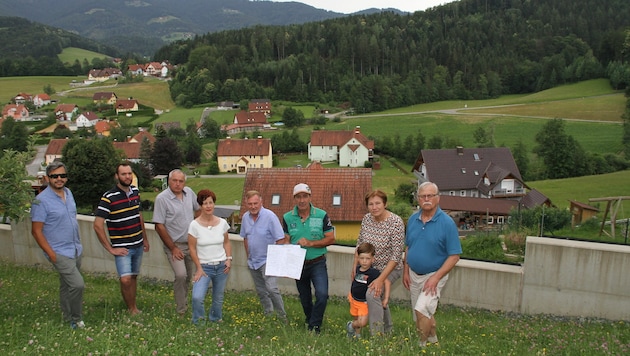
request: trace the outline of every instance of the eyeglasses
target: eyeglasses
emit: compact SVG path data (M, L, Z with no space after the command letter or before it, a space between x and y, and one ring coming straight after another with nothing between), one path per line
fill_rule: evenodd
M422 200L426 200L431 199L437 196L439 194L427 194L423 195L418 195L418 198Z
M50 174L48 177L52 179L61 178L67 178L67 174L65 173L61 174Z

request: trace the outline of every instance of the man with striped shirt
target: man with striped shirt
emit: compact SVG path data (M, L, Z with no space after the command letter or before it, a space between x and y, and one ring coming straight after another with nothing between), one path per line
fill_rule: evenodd
M144 222L140 210L140 203L139 190L132 185L133 173L129 163L122 163L117 166L115 176L117 183L113 188L103 194L99 202L94 223L94 229L100 242L106 250L114 256L120 280L121 294L130 314L134 315L142 312L137 308L136 301L137 279L140 269L143 253L149 251L149 243L144 228ZM106 221L109 235L109 240L104 230Z

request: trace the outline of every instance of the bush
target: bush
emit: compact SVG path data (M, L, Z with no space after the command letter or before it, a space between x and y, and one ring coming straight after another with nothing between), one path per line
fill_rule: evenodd
M506 259L501 244L501 239L495 236L470 236L461 241L463 253L462 252L462 257L467 258L491 261L506 261Z
M516 232L512 232L504 236L504 242L506 246L508 254L509 253L521 255L524 255L525 251L526 241L526 234Z

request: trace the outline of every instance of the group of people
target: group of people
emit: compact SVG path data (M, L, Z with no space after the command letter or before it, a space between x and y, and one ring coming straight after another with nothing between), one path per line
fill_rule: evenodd
M352 320L346 324L347 336L355 338L360 337L362 328L369 323L371 335L386 335L392 331L393 325L388 305L391 286L402 277L403 286L410 290L412 307L421 346L438 341L434 316L442 289L461 252L457 229L453 220L439 208L439 189L434 183L426 182L418 186L417 197L421 209L410 217L406 226L401 218L387 209L387 195L379 190L372 191L364 198L368 212L363 218L352 265L351 276L352 283L348 296ZM207 318L211 322L221 322L224 291L233 260L227 221L215 215L216 193L205 188L196 194L186 184L186 174L178 168L168 174L168 188L156 196L153 221L174 274L174 296L176 313L186 315L189 287L192 283L192 321L195 325ZM327 247L335 242L334 228L327 213L313 205L310 187L300 182L293 189L295 207L280 218L264 207L261 192L251 191L245 193L247 212L243 215L240 234L243 238L248 267L265 315L276 315L279 320L287 322L287 315L276 277L266 274L268 245L277 244L295 244L306 250L301 276L295 281L308 330L320 334L328 299ZM76 217L76 205L71 192L66 186L68 178L65 164L54 161L46 167L47 186L36 198L31 207L32 234L47 258L59 273L61 310L65 321L73 328L83 328L82 309L84 282L80 272L82 249ZM136 303L137 277L140 271L143 253L150 251L140 207L138 189L132 185L133 173L129 163L120 163L115 172L116 185L101 196L95 216L94 229L101 245L114 256L122 297L131 316L141 312ZM209 287L212 286L212 304L207 314L204 304Z

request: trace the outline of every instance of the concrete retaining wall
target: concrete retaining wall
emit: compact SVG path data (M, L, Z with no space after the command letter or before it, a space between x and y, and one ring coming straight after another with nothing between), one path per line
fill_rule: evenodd
M459 306L532 314L544 313L569 316L595 317L616 320L630 320L630 261L630 246L623 246L533 237L528 237L524 267L466 260L461 260L451 273L449 281L442 295L442 302ZM11 225L0 224L0 259L19 264L39 264L50 265L30 234L30 219ZM109 273L115 277L116 273L113 258L100 244L92 228L94 218L90 216L78 216L79 224L84 250L82 270ZM353 247L330 246L328 256L329 287L331 295L346 297L349 289ZM146 224L151 250L144 255L141 276L172 281L172 271L163 251L162 244L152 224ZM242 239L237 235L230 235L234 259L227 287L231 290L253 290L252 280L247 267ZM392 298L406 301L409 297L408 291L397 281L392 291ZM294 280L284 278L279 281L282 292L286 294L297 294Z

